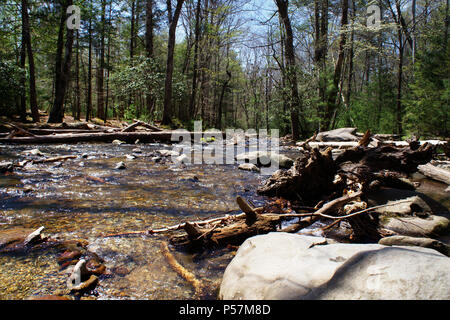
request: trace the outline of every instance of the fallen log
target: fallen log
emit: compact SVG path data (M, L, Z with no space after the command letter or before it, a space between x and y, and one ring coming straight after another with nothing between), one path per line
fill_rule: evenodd
M362 195L362 191L355 192L357 193L348 194L333 200L325 204L317 211L311 216L301 220L296 223L289 226L281 230L281 231L285 232L294 233L313 224L313 223L317 221L321 218L335 218L335 216L330 216L330 212L336 211L347 203L361 196Z
M121 130L121 132L129 132L134 131L136 127L137 127L142 124L141 123L140 121L137 121L132 124Z
M41 144L64 143L93 142L111 142L115 140L120 140L129 143L133 143L138 139L142 142L171 142L173 131L162 131L160 132L106 132L83 133L75 134L71 133L52 135L44 135L32 137L0 138L0 143L15 144Z
M240 196L237 200L239 206L245 207L244 215L238 219L228 220L224 220L217 224L212 228L208 229L204 229L191 223L185 223L183 227L187 234L172 236L169 241L173 245L180 249L191 251L197 251L204 248L225 247L228 245L239 245L248 238L260 234L265 234L276 230L282 219L279 215L262 214L258 214L256 210L252 209L249 204L244 201Z
M19 126L12 123L6 123L6 125L11 127L13 129L7 136L7 138L11 138L19 134L26 136L34 137L35 135L27 130Z
M437 167L429 163L426 163L428 164L418 166L418 171L424 175L434 180L436 180L447 184L450 185L450 171Z
M111 142L115 140L125 141L127 143L133 143L137 140L144 143L149 142L177 143L180 140L172 140L187 134L186 132L180 131L160 131L158 132L104 132L84 133L74 134L70 133L66 134L48 135L44 135L32 137L0 138L0 143L11 144L41 144L64 143L93 142ZM190 132L191 140L196 135L202 136L203 132ZM221 134L225 135L225 131Z
M308 143L310 147L315 148L325 148L329 147L341 149L353 148L359 145L357 141L326 141L322 142L318 141L312 141ZM409 145L408 142L404 141L384 140L386 141L380 140L380 144L386 145L390 145L398 147L404 147ZM423 140L419 142L422 145L426 143L433 145L445 145L446 141L436 140ZM305 142L297 142L296 145L302 148ZM375 134L372 138L378 138Z
M162 131L164 130L160 128L149 124L145 122L138 120L134 119L135 123L136 122L138 121L140 124L140 126L147 128L153 131L160 132L158 131Z
M28 131L34 134L35 135L46 135L61 134L76 133L74 134L85 133L98 133L107 132L104 130L84 129L61 129L57 128L53 129L47 129L43 128L45 129L29 129Z

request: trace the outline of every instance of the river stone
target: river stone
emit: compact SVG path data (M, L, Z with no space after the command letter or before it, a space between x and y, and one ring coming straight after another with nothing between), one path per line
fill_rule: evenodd
M0 231L0 252L7 252L17 250L24 248L24 242L27 237L35 231L34 229L17 227L19 228L14 228Z
M308 295L306 299L335 300L425 300L450 300L450 258L430 249L417 247L385 247L378 250L363 251L356 254L337 269L330 281Z
M388 247L378 244L325 244L325 238L276 232L249 238L241 246L225 271L218 298L228 300L246 299L250 300L271 299L277 300L300 299L404 299L450 299L450 273L446 272L450 269L450 259L431 249L416 247ZM359 281L352 281L355 276ZM326 290L330 286L330 293Z
M278 163L279 168L289 169L293 164L293 160L287 156L273 152L257 151L251 151L253 152L248 152L237 155L236 158L237 161L243 161L251 163L260 166L270 166L272 162L276 165Z
M260 172L260 170L255 164L251 163L244 163L239 165L238 169L249 171L258 172Z
M416 246L428 248L433 249L445 255L450 257L450 246L440 241L434 239L422 237L398 236L391 236L380 239L378 243L384 245L391 246L395 245L400 246Z
M117 145L125 144L126 142L116 139L117 140L113 140L112 143L112 144Z
M13 171L13 166L14 168L13 162L7 162L3 161L1 162L0 163L0 173L11 172Z
M158 150L155 152L158 152L161 156L166 157L170 157L168 156L175 157L176 157L180 155L180 153L174 150Z
M115 169L120 170L126 169L126 164L124 162L120 162L116 164Z
M316 140L319 141L325 142L334 141L332 142L341 141L359 141L360 139L356 134L358 129L354 128L340 128L338 129L321 132L317 135Z

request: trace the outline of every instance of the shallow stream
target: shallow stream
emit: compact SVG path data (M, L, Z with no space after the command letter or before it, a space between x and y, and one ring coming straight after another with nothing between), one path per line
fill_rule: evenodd
M30 150L37 149L44 154L35 158L65 155L74 155L78 158L59 162L27 165L22 169L0 176L0 230L21 227L36 229L43 226L45 235L67 239L85 239L90 243L88 249L102 257L109 272L107 276L101 276L99 284L94 292L97 299L190 299L194 297L193 287L171 269L161 252L160 243L167 239L163 236L104 237L109 234L158 228L188 221L192 221L239 212L235 201L237 194L249 199L256 205L262 204L266 198L256 195L256 188L267 176L237 169L238 164L228 165L197 165L177 166L168 161L156 162L153 158L157 149L172 150L171 146L160 144L119 145L107 144L74 144L70 145L10 146L0 145L0 161L20 161L32 157L23 153ZM66 281L68 274L57 263L58 253L54 249L43 252L33 252L22 255L0 255L0 299L24 299L31 296L61 294L67 291ZM211 283L209 295L214 297L226 266L233 257L234 251L227 248L199 255L174 252L178 261L198 278ZM421 190L450 208L450 197L432 183L425 181ZM115 169L116 163L124 161L127 169L121 170ZM295 156L295 152L290 151L290 156Z

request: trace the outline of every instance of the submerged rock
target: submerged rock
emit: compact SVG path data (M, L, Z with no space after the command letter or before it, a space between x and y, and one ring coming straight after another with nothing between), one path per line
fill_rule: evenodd
M11 172L12 172L14 167L13 162L7 162L4 161L0 162L0 173Z
M116 164L115 169L120 170L126 169L126 164L123 162L118 162L120 163Z
M14 228L0 231L0 253L17 251L24 250L31 244L42 241L41 235L40 234L42 230L41 228L37 230L26 228L17 227L19 228Z
M219 298L228 300L245 299L340 299L344 300L363 299L450 299L450 273L446 272L450 269L450 259L434 250L418 247L388 247L378 244L327 244L325 238L291 234L278 232L253 237L246 240L241 246L225 271L219 293Z
M239 165L238 169L249 171L256 172L260 172L260 168L258 168L255 164L251 163L244 163Z

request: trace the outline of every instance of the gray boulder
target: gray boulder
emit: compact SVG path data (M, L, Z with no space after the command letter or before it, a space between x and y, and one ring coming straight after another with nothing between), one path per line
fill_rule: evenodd
M450 259L434 250L418 247L388 247L378 244L328 244L324 238L276 232L247 239L238 250L236 255L226 269L222 281L219 294L219 299L247 299L251 300L268 299L395 299L450 299L450 272Z
M359 141L360 139L357 135L357 128L340 128L338 129L321 132L317 135L316 140L319 141L325 142L334 141L332 142L341 141Z
M255 164L251 163L243 163L238 166L238 170L239 169L247 171L260 172L260 168L258 168Z

